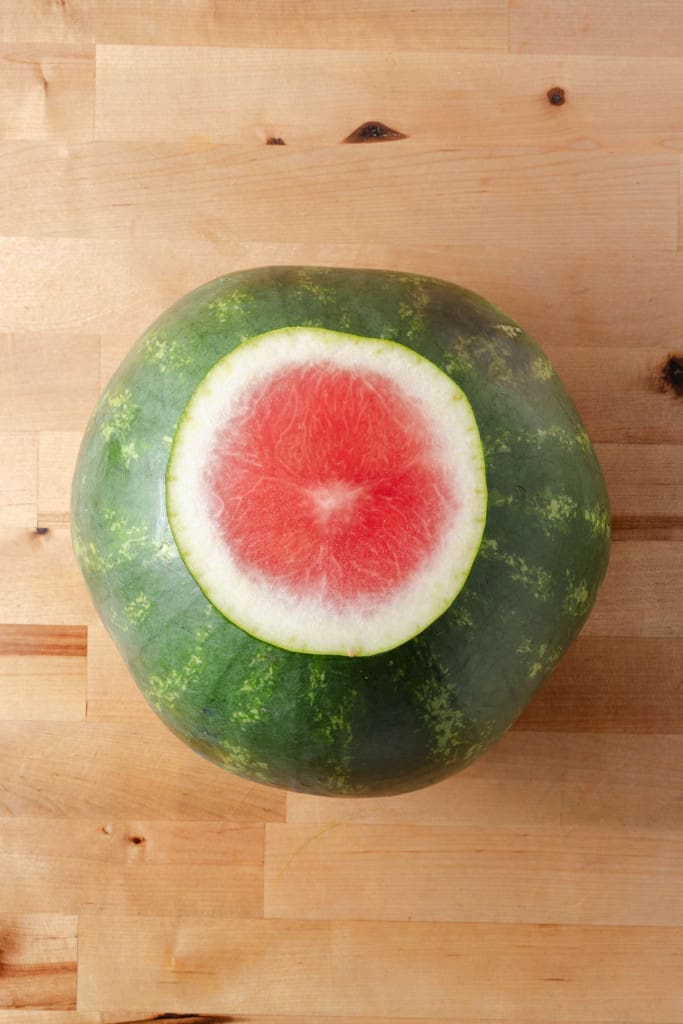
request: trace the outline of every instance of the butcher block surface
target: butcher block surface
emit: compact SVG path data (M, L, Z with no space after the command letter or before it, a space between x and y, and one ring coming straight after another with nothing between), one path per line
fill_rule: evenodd
M680 223L683 144L683 4L678 0L51 0L0 0L0 964L1 1024L104 1024L162 1019L260 1024L677 1024L683 1021L683 261ZM544 346L577 403L604 468L612 500L614 545L607 580L584 632L522 717L492 751L458 777L413 794L388 799L340 800L293 795L235 778L194 755L158 722L135 687L95 613L70 548L68 488L80 437L100 391L134 340L159 313L188 290L218 275L250 266L294 263L393 268L444 277L481 292L525 326Z

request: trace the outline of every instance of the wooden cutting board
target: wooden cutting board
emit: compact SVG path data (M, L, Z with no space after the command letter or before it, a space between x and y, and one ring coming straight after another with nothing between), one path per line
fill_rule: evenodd
M683 263L679 222L683 113L683 7L678 0L445 0L0 0L0 675L0 1022L12 1024L90 1024L181 1015L181 1019L269 1024L374 1024L405 1019L423 1024L678 1024L683 1018ZM134 340L159 312L191 288L224 272L273 262L398 268L441 276L480 291L525 325L546 348L580 408L606 472L613 503L615 541L608 579L583 635L513 730L480 762L445 784L392 800L343 801L289 795L232 778L192 754L158 723L141 698L96 617L70 551L69 483L80 435L100 390Z

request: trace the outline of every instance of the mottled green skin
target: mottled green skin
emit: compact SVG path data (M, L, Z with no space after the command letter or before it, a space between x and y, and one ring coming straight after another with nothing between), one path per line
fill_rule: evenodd
M602 474L575 408L542 352L511 319L474 294L435 279L379 271L271 267L232 275L208 284L180 301L148 330L109 384L86 431L72 488L74 549L99 611L148 701L172 730L203 755L238 774L270 784L322 794L372 795L396 793L430 784L469 764L510 726L579 631L590 610L608 564L609 508ZM486 533L468 582L450 609L421 635L389 653L355 659L289 653L256 640L231 624L206 600L179 556L165 514L165 471L176 424L195 387L216 361L248 337L291 325L311 325L368 337L389 338L414 348L450 374L470 399L485 448L489 501Z

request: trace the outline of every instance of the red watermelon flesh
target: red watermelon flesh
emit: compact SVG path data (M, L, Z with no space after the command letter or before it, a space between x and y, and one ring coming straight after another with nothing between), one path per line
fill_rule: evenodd
M370 595L378 596L401 586L427 558L456 504L454 481L448 479L434 449L436 442L418 405L387 376L322 363L284 368L244 395L238 411L218 434L208 467L208 484L219 529L239 568L252 577L277 581L294 594L316 593L339 605Z

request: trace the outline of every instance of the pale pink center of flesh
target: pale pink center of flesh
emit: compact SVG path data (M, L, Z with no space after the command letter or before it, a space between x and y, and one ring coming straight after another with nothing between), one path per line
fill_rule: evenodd
M206 480L211 498L211 511L238 567L251 578L278 584L295 594L320 596L341 605L363 596L388 595L408 581L433 553L456 508L452 482L446 478L433 433L416 402L386 376L323 364L296 366L277 371L243 395L237 411L219 432L207 463Z

